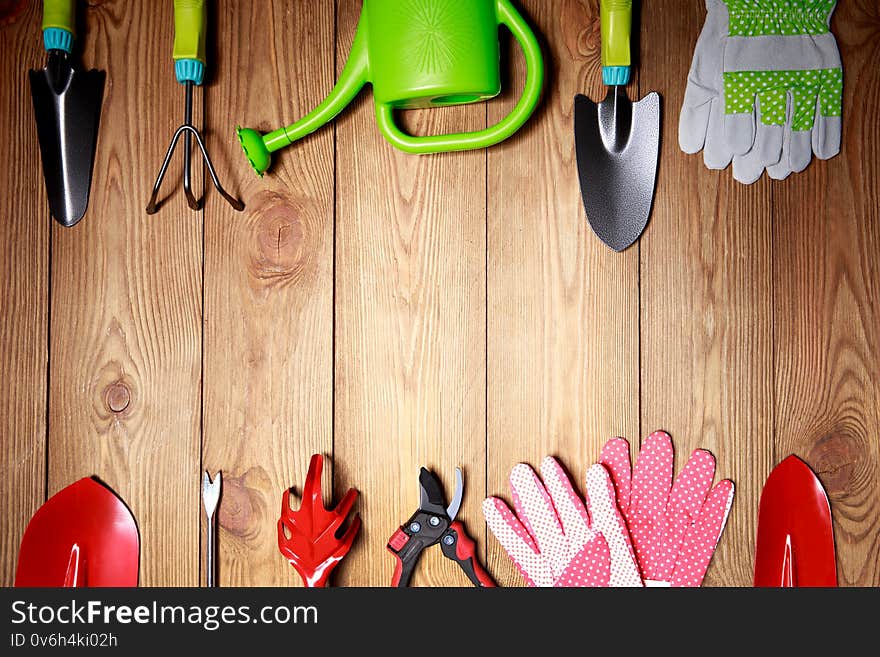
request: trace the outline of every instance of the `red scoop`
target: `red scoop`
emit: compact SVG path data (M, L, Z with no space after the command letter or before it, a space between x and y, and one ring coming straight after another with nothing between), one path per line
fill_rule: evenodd
M139 554L139 537L134 518L128 508L109 488L92 478L83 478L60 491L39 508L27 526L21 543L15 587L135 587L138 582Z
M837 587L836 563L831 514L827 496L821 483L811 469L796 456L789 456L772 471L765 484L760 501L756 548L754 587Z

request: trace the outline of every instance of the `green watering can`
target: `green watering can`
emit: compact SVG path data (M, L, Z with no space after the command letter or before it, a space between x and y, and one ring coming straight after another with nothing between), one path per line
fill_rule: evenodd
M238 128L239 139L251 164L260 176L269 168L272 153L312 133L335 118L356 96L366 83L372 83L378 127L388 141L405 152L418 154L479 149L499 143L517 131L536 109L542 89L544 73L542 54L534 33L509 0L365 0L349 58L333 91L317 108L296 123L264 135L255 130ZM405 134L395 122L394 110L466 104L496 97L501 91L499 58L498 27L503 24L510 30L523 49L528 72L523 94L511 113L498 123L486 129L474 132L420 137Z

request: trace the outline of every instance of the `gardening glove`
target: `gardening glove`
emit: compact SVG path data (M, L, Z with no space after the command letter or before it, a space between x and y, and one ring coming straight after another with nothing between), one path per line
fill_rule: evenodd
M783 179L793 170L802 171L811 159L810 146L822 160L839 153L840 146L840 102L843 82L833 91L828 83L833 75L827 72L818 76L825 84L816 89L800 81L815 78L813 71L749 71L748 68L765 68L771 56L766 50L803 50L810 56L800 61L824 61L839 68L841 61L831 32L817 38L793 35L746 37L731 36L731 31L742 30L743 14L754 22L760 18L742 7L763 4L757 0L706 0L707 17L695 50L679 122L679 144L684 153L696 153L703 148L705 165L711 169L723 169L733 160L733 178L748 185L758 180L766 167L771 178ZM817 93L812 99L815 115L810 132L799 131L806 123L802 103L788 102L788 97L805 99L811 89ZM819 0L769 0L777 9L782 3L790 14L792 3L814 4ZM766 89L759 84L771 84Z
M515 513L501 499L490 497L483 501L483 511L489 527L525 578L529 586L554 587L616 586L642 587L642 582L626 527L615 502L615 493L608 471L597 463L587 473L588 506L581 501L559 463L553 457L546 457L541 464L543 483L529 465L519 463L511 471L510 482Z
M775 177L784 177L791 171L802 171L809 163L814 152L821 160L831 158L840 151L843 83L842 65L836 41L828 26L837 0L723 0L728 10L728 34L723 52L723 66L725 109L725 138L735 155L745 155L756 144L758 127L769 128L779 152L778 166L768 171ZM755 113L756 101L760 103L760 114ZM788 144L787 152L783 153L783 142Z
M726 523L734 495L734 484L728 479L711 488L715 472L715 458L706 450L696 450L673 483L674 454L670 437L665 432L655 432L643 443L635 469L631 469L628 442L620 437L607 442L599 459L610 473L617 495L618 506L628 526L638 563L646 586L700 587Z
M722 0L707 0L707 17L696 46L680 115L679 130L679 143L683 152L693 154L703 150L703 157L706 167L713 170L724 169L733 161L733 175L736 180L745 184L751 184L759 179L767 166L778 162L780 150L779 142L774 143L772 134L759 122L760 129L755 141L755 147L745 155L735 155L726 141L724 131L724 93L722 59L723 48L728 32L728 16L727 9Z

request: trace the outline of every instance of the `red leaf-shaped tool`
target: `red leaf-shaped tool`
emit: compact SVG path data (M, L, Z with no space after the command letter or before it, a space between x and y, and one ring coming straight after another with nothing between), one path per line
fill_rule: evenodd
M278 545L281 552L298 573L307 587L324 587L333 568L349 551L361 525L360 516L356 515L345 532L342 527L358 495L356 489L350 489L332 512L324 509L320 484L324 457L316 453L311 459L302 495L302 504L299 510L293 511L290 506L290 491L284 491L281 516L278 522Z

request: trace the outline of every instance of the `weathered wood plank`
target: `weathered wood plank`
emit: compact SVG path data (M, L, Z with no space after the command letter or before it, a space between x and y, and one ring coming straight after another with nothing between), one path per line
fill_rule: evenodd
M0 345L0 380L7 383L0 399L0 438L4 449L0 468L0 490L5 508L0 520L0 586L11 586L14 580L19 544L27 522L45 498L45 485L49 266L49 216L27 70L46 65L40 29L41 13L39 4L18 2L5 4L0 13L0 38L4 43L0 64L0 114L5 138L0 139L0 160L5 164L0 171L0 187L3 191L3 219L0 223Z
M706 13L701 2L683 3L674 13L661 3L647 2L643 4L641 43L641 94L657 89L663 96L663 133L655 203L651 222L641 242L642 429L644 434L659 428L669 431L675 443L677 468L682 467L693 449L704 447L714 454L718 462L716 479L732 478L738 490L727 528L704 583L748 586L751 582L758 498L773 458L773 330L772 243L770 185L766 179L748 187L735 182L729 169L721 172L706 170L701 155L687 156L678 147L678 119L694 47Z
M198 495L201 349L202 217L187 208L180 187L180 166L171 169L163 195L172 195L153 218L144 212L153 181L174 129L183 119L183 88L174 80L172 59L173 21L172 3L105 3L88 8L83 38L86 64L108 71L89 212L73 230L53 226L49 420L49 494L81 477L96 474L122 496L136 516L141 536L141 585L195 585L198 580Z
M349 585L387 585L391 579L394 561L384 548L389 536L418 507L418 467L429 466L440 475L451 497L456 466L462 466L466 490L461 516L478 544L485 545L480 505L485 489L485 272L486 162L484 152L415 156L397 151L378 134L369 92L337 122L337 158L335 440L336 473L344 486L356 486L362 493L360 508L366 525L339 581ZM436 134L481 129L485 124L485 108L480 105L412 113L408 125L416 134ZM468 585L463 573L437 550L428 550L412 585ZM350 49L361 3L356 0L339 1L337 73Z
M277 154L271 171L261 180L252 172L234 136L234 122L264 130L275 129L304 115L322 100L334 82L334 1L279 3L265 1L229 4L218 16L217 83L208 89L207 108L212 154L232 188L241 191L247 206L243 214L235 212L216 194L210 193L206 210L205 271L205 344L204 465L209 471L224 470L224 491L219 513L219 584L224 585L300 585L300 579L277 550L276 529L283 490L292 486L301 491L311 453L332 453L334 161L332 129L326 130ZM253 39L256 30L264 30L274 38ZM324 480L330 483L332 468L328 461Z
M488 440L489 492L510 499L508 475L515 462L525 461L537 468L544 454L559 456L581 490L586 470L608 438L618 435L638 436L638 246L617 255L600 242L588 226L581 199L574 148L573 101L577 92L602 99L598 1L543 2L539 0L519 0L517 4L542 38L548 72L543 105L521 133L488 153ZM515 103L525 78L524 64L514 39L507 40L513 62L511 90L490 108L489 123L499 120ZM497 541L490 539L489 564L506 586L523 583Z
M845 83L843 153L828 162L813 162L807 170L774 187L774 266L777 423L777 459L796 452L818 472L831 500L838 557L838 578L841 585L880 586L880 337L880 264L880 129L875 108L880 95L877 61L880 15L876 2L840 2L832 27L836 33L844 63Z

